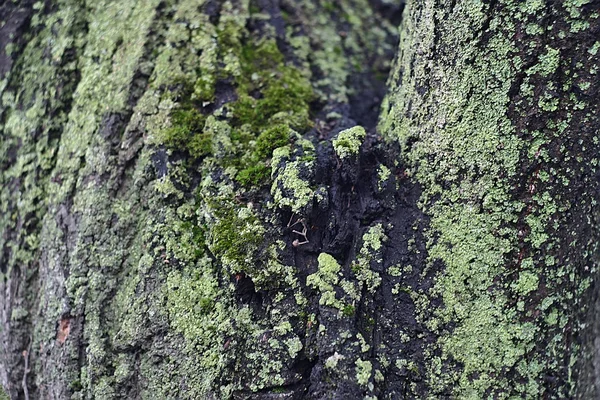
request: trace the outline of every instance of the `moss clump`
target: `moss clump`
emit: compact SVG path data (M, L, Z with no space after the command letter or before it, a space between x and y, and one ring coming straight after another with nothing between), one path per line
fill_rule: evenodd
M249 44L242 47L240 57L241 76L237 77L238 89L238 100L232 104L233 116L236 123L240 125L248 124L255 132L267 126L271 117L284 113L289 126L300 131L306 130L311 124L309 117L309 104L313 97L312 87L309 80L296 68L285 64L283 57L274 40L267 40L257 44Z
M356 310L355 311L355 306L351 305L345 305L342 310L343 315L346 316L350 317L354 315Z
M196 158L210 154L212 151L212 134L203 132L206 117L191 107L174 110L171 115L171 127L162 132L161 139L162 143L168 148L176 150L186 150L192 157Z
M212 253L221 260L224 265L229 268L230 273L234 273L251 271L255 267L256 253L264 235L264 228L256 215L249 208L243 208L236 210L233 208L217 206L217 214L218 220L210 231L209 240L209 247Z
M256 142L256 146L254 152L257 158L262 159L270 158L273 152L276 148L286 146L290 141L290 128L284 124L278 124L262 132L259 136Z
M207 117L198 110L214 100L216 81L221 80L234 80L238 99L227 104L220 111L221 115L226 116L230 127L230 140L234 151L223 158L219 158L218 164L224 167L234 167L239 171L235 177L237 182L245 186L256 186L268 179L269 171L266 162L274 149L289 143L290 129L303 131L310 127L309 111L313 93L310 81L298 68L287 64L274 39L246 40L240 32L240 27L231 20L222 25L218 33L218 53L223 65L216 72L205 66L196 71L196 79L181 78L175 82L176 92L164 94L177 102L177 108L170 114L171 126L160 133L158 142L170 149L186 151L193 159L213 154L213 134L205 125Z
M284 124L277 124L261 133L257 139L252 152L248 158L242 164L242 168L236 176L236 180L244 186L256 186L267 180L270 175L271 169L265 165L265 161L271 157L275 149L289 144L290 140L290 129L288 125Z
M366 133L364 128L360 126L356 126L351 128L341 131L333 141L333 146L336 153L341 159L344 159L358 154L360 147L366 136Z
M259 185L267 180L270 174L270 169L260 161L259 164L248 167L238 172L236 176L236 181L244 186L251 187L255 187Z

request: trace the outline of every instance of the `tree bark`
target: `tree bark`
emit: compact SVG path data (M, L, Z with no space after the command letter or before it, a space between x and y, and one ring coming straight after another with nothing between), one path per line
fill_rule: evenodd
M411 1L406 5L380 0L58 1L5 3L0 10L0 132L0 381L11 399L111 398L353 399L456 398L597 398L598 232L598 98L599 2Z
M588 1L576 5L562 2L451 2L444 4L426 1L409 4L402 26L399 60L390 80L392 87L381 118L381 131L393 141L399 140L408 173L423 189L419 204L431 220L426 231L428 263L421 268L423 277L433 276L432 290L417 294L418 318L435 339L435 344L426 346L429 364L424 371L430 394L463 398L554 398L597 398L593 366L588 358L598 354L593 345L597 323L588 309L597 301L595 283L598 259L597 198L598 66L598 2Z

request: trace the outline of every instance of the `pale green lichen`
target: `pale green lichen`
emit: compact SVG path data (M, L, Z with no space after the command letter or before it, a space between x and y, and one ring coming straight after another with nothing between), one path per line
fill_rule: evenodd
M325 368L330 369L335 369L337 366L338 362L344 359L345 357L336 352L334 354L326 359L324 364Z
M382 254L381 254L383 243L387 238L381 223L369 228L369 230L362 236L363 244L356 258L351 265L351 269L356 275L361 287L365 287L369 292L374 293L381 282L381 278L379 274L372 270L371 263L382 263Z
M369 351L371 347L366 341L362 334L360 333L359 332L356 336L359 344L361 353L365 353Z
M505 4L501 11L492 12L484 2L473 2L445 10L432 3L409 3L405 12L398 64L389 81L398 83L383 105L380 130L392 140L400 142L409 173L424 188L419 206L432 218L427 232L429 265L424 274L434 268L434 261L443 261L444 268L436 277L433 291L414 298L420 317L429 328L440 335L438 343L444 359L455 359L459 370L445 373L443 369L428 365L429 385L437 395L451 387L454 397L464 398L503 397L539 397L546 390L542 384L547 373L556 373L555 359L535 351L535 343L546 329L529 314L537 301L531 298L542 291L542 275L546 290L565 288L565 274L581 289L572 264L546 268L545 258L536 255L555 252L557 220L561 218L560 205L566 203L559 189L548 191L537 189L545 186L534 178L528 189L534 200L529 204L514 195L520 172L530 166L563 161L551 158L545 146L557 136L566 137L552 123L557 110L563 109L567 98L551 80L559 74L571 74L563 67L585 69L574 64L556 47L535 49L513 39L521 21L526 21L529 15L550 12L537 1ZM548 124L542 135L522 130L517 133L513 118L527 120L533 108ZM521 103L515 105L511 89L523 68L522 59L535 54L538 62L526 71L528 75L521 83ZM577 354L577 347L567 343L563 332L556 330L544 337L558 353ZM520 262L518 275L514 273L514 251L523 247L536 256L527 267L527 256ZM560 172L539 175L547 181L566 182L573 172L564 167ZM427 298L438 294L445 305L431 314L432 304ZM570 2L567 6L573 18L580 18L581 4ZM472 44L479 41L476 35L486 27L485 51ZM442 22L426 17L440 12L450 12L451 17ZM567 100L575 112L585 106L575 97ZM432 48L450 51L447 59L434 56ZM516 370L519 377L512 380L506 376L506 370ZM571 25L575 31L585 28L585 23L574 21ZM558 396L571 397L566 385L558 391ZM455 324L451 334L442 330L445 323ZM566 292L560 301L566 307L570 294ZM516 305L513 299L516 293L524 299ZM425 96L419 91L424 87L428 88ZM529 153L533 161L522 158ZM563 32L564 39L572 33Z
M553 73L558 69L560 61L560 50L551 48L552 47L546 47L546 53L541 55L537 64L530 68L526 71L529 76L538 72L541 76L546 77Z
M290 207L293 212L299 212L312 201L314 193L307 180L301 178L299 168L304 164L299 161L294 161L285 164L284 168L277 168L274 173L273 185L271 190L276 204L280 207Z
M128 132L103 132L103 119L128 112L132 82L144 59L144 45L149 39L149 28L155 22L158 2L105 4L101 2L86 6L72 1L58 1L49 9L36 6L30 34L23 36L28 42L20 57L19 68L14 71L19 81L16 97L3 92L1 110L6 111L0 148L3 152L12 147L18 160L8 170L2 171L2 188L8 176L21 182L18 209L38 222L27 227L26 248L19 249L8 261L9 272L14 258L29 270L29 258L39 258L39 250L44 249L49 258L47 265L36 271L42 275L38 313L43 316L36 328L32 348L44 347L56 338L57 324L72 304L87 317L85 333L89 351L79 363L65 362L59 373L51 371L41 374L36 365L37 384L80 382L72 386L74 399L86 392L89 397L111 396L115 389L110 387L121 375L108 379L107 370L124 362L105 350L111 339L110 324L100 323L101 307L106 307L113 298L118 280L129 283L137 275L129 274L139 252L126 248L133 243L132 220L145 218L137 206L138 196L148 194L142 188L139 170L128 169L133 186L116 193L115 187L123 182L116 178L116 153L109 140L123 133L124 139L119 149L123 162L130 162L133 147ZM63 223L57 214L76 222L77 233L67 239L74 252L67 254ZM2 189L0 204L8 206L13 202ZM67 339L62 351L69 355L75 346ZM69 279L54 272L69 265ZM122 203L132 204L133 213L123 213ZM0 213L16 219L21 217L16 213ZM6 104L12 98L21 104ZM140 156L140 165L148 159ZM93 178L101 175L105 178L97 181ZM2 229L11 225L1 223ZM49 355L48 362L55 362Z
M341 276L341 267L337 261L330 255L326 253L321 253L318 257L318 271L307 276L306 285L317 289L321 294L319 302L322 305L333 307L341 310L344 306L342 302L336 298L336 294L335 289L337 286Z
M529 271L523 271L519 274L519 278L516 284L516 291L520 294L524 296L538 289L539 280L537 275Z
M298 354L299 354L303 347L302 341L296 336L293 337L293 338L285 340L284 342L287 348L288 353L290 358L295 359Z
M28 249L10 252L9 268L25 265L29 274L39 250L46 254L41 305L36 312L51 323L39 327L33 347L54 343L57 322L66 311L85 318L86 355L78 364L73 356L58 373L35 371L41 388L45 378L70 381L72 398L113 398L124 392L136 374L144 384L139 389L141 398L231 398L236 389L258 390L287 383L281 373L302 352L302 341L290 331L290 322L308 302L300 290L294 267L283 264L276 255L279 247L258 245L260 240L273 242L271 227L261 219L262 214L241 198L250 191L239 188L246 184L254 191L260 178L268 181L269 160L274 145L286 147L287 130L268 131L281 123L302 133L310 127L309 104L313 99L311 85L316 84L321 99L346 102L350 91L346 83L351 70L365 68L365 60L386 60L379 53L390 48L385 36L394 29L386 20L373 29L362 29L363 19L376 19L366 1L341 3L346 21L336 27L320 14L289 25L298 59L284 60L268 21L259 35L246 29L251 25L250 1L221 1L218 22L205 13L203 2L157 2L98 2L84 5L72 0L58 1L49 9L38 1L19 64L23 71L10 73L0 84L3 111L0 155L9 160L11 151L17 151L17 161L2 173L0 230L31 217L44 223L23 229ZM309 182L315 150L309 141L291 138L289 159L271 158L281 177L279 204L300 211L311 203L312 192L295 179ZM256 288L277 291L268 319L259 317L233 299L234 283L245 273L254 281ZM224 106L215 104L215 89L218 81L232 82L237 99ZM318 3L302 2L297 13L310 15ZM68 339L61 354L77 354L76 341ZM246 155L258 154L262 169L244 174L255 159ZM155 346L147 349L148 334L158 327ZM311 81L313 67L324 72L316 83ZM111 125L105 118L120 122L114 132L105 132ZM22 81L22 88L14 92L9 79ZM351 32L338 33L338 26L353 26ZM299 308L287 307L286 299L295 301ZM19 192L6 183L19 181ZM70 268L66 283L60 270ZM59 290L64 302L51 299ZM326 188L320 192L320 201L326 201ZM7 235L0 235L1 248Z
M366 136L366 130L361 126L357 126L341 131L332 141L334 149L337 155L342 159L357 155L362 144Z
M294 213L298 213L310 206L316 194L309 184L309 180L312 175L314 166L314 145L308 141L296 136L297 145L292 152L289 146L277 148L273 151L271 163L272 172L271 177L273 181L271 189L275 204L279 207L290 207Z
M371 377L372 371L372 363L368 360L366 361L361 359L357 359L355 363L356 367L355 366L356 378L358 384L366 387Z
M378 169L378 190L381 191L385 186L391 174L391 170L386 166L382 164L381 164Z

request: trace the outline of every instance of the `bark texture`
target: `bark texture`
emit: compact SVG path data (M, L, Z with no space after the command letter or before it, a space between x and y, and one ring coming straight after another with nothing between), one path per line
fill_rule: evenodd
M0 380L11 398L193 398L210 399L597 398L597 343L598 194L600 2L594 1L411 1L403 12L402 2L354 0L55 1L4 3L0 10L0 151Z
M371 340L375 318L370 314L377 281L369 263L381 269L383 227L378 214L364 219L367 207L374 207L371 170L379 167L376 155L357 155L362 140L373 141L377 110L395 48L400 7L362 1L321 2L317 1L166 1L104 2L59 1L42 3L6 3L1 10L9 23L3 25L2 94L2 211L1 215L2 281L1 381L12 398L296 398L334 393L354 397L374 390ZM331 140L339 131L362 124L337 141L339 152L345 155L343 174ZM360 263L350 277L350 262L363 246ZM348 295L336 287L345 273ZM395 194L390 189L386 208L392 212ZM358 168L363 158L369 174Z
M391 90L381 117L381 132L393 141L399 140L409 176L423 187L419 206L431 218L426 234L428 263L420 266L421 276L434 275L431 291L414 293L418 319L437 340L425 348L428 364L422 372L430 393L436 397L477 398L594 398L598 396L588 358L599 353L588 346L594 339L586 330L598 325L591 316L586 319L598 272L598 104L598 63L599 3L595 1L567 2L464 1L443 3L419 1L409 3L402 26L399 60L390 80Z

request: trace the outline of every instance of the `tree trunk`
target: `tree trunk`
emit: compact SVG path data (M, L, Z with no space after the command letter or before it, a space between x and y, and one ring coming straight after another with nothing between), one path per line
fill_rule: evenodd
M597 262L599 85L597 77L600 2L412 1L406 6L384 0L77 1L0 4L0 154L0 380L11 398L207 398L259 399L546 398L597 398L598 333Z
M420 268L420 279L431 282L431 290L415 292L416 317L436 342L425 346L427 364L422 372L430 394L463 398L573 398L598 398L588 357L596 352L588 346L594 342L585 329L597 324L594 318L586 319L598 266L598 173L598 63L599 1L580 1L577 6L567 2L453 2L441 5L426 1L409 4L402 26L399 60L390 80L392 87L381 117L381 131L392 141L399 140L408 175L422 186L420 205L430 219L425 235L427 242L427 263Z

